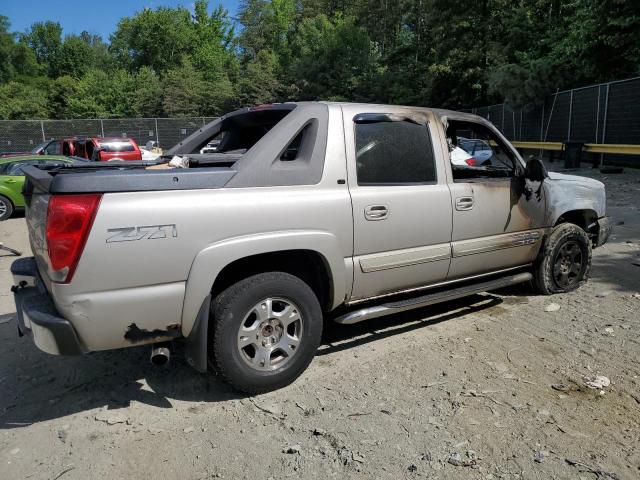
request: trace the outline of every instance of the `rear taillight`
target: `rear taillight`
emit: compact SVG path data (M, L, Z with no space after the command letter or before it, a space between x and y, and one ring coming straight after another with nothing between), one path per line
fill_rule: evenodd
M472 158L465 159L465 163L470 166L475 166L477 165L477 161L474 157L470 157Z
M53 271L52 280L61 283L69 283L73 276L95 217L101 198L101 194L87 194L85 195L69 195L53 196L49 199L46 227L46 238L50 263Z

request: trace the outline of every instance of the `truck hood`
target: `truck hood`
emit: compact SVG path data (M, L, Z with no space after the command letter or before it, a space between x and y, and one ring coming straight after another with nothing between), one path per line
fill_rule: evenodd
M586 177L579 176L575 175L571 175L555 172L548 172L549 178L554 181L569 182L579 182L586 186L591 187L595 189L604 189L604 184L597 180Z
M562 213L573 210L594 210L599 218L606 214L606 200L605 187L603 183L594 179L574 175L570 175L554 172L548 172L549 180L544 182L548 200L548 207L552 220L553 224Z

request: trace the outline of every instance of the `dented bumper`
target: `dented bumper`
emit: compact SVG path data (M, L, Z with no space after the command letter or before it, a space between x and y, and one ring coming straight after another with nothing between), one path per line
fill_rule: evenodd
M11 266L11 270L14 280L13 292L17 315L18 335L30 337L39 349L47 353L58 355L79 355L87 352L70 321L60 316L50 295L44 286L39 276L33 257L17 259Z
M606 243L610 235L612 228L610 217L605 216L598 219L598 236L596 242L595 247L598 247Z

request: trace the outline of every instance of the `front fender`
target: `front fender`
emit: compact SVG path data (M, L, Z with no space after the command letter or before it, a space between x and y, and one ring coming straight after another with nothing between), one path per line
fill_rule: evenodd
M560 217L567 212L579 210L591 210L595 212L597 217L600 218L606 214L606 198L604 186L601 182L591 179L573 176L559 174L552 172L552 177L543 183L547 200L547 226L551 226L555 225Z
M186 284L182 316L182 334L186 337L191 332L204 299L209 295L215 280L224 267L237 260L254 255L287 250L308 250L317 252L325 258L332 279L334 307L343 302L347 294L347 278L348 274L344 258L339 247L339 242L335 235L324 231L292 230L248 235L228 239L209 245L197 254L192 264Z

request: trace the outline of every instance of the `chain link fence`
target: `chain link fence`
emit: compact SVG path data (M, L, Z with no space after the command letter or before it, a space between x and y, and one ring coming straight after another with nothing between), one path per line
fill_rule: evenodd
M215 119L215 117L188 117L186 118L144 118L122 119L88 119L66 120L0 120L0 153L21 152L28 152L40 144L51 139L58 139L72 137L95 137L122 136L132 138L141 146L145 146L148 141L156 141L163 149L168 149L201 127Z
M484 107L472 108L471 112L486 118L499 128L508 139L520 141L565 142L574 142L604 144L640 144L640 77L627 79L564 91L547 96L541 106L527 109L513 109L507 104L501 104ZM616 163L620 162L640 167L640 156L605 155L605 160Z

